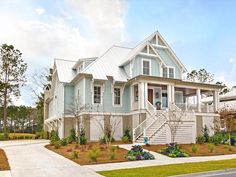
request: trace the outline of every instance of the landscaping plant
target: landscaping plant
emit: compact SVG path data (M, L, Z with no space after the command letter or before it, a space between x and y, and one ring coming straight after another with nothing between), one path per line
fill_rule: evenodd
M87 139L85 135L85 130L82 128L81 127L79 138L80 145L85 145L87 143Z
M89 155L90 160L93 162L97 162L97 159L100 154L99 148L95 146L91 149L93 150L90 150Z
M50 144L54 145L54 143L59 141L60 139L57 131L52 130L50 134Z
M73 151L71 157L73 159L78 159L78 153L79 155L78 151Z
M213 152L215 148L215 145L213 144L208 144L208 149L210 153L214 153Z
M198 149L199 148L195 145L192 146L192 151L193 153L197 153Z
M173 158L178 157L189 157L189 155L181 151L179 147L176 143L171 143L167 146L168 147L160 151L160 153L166 155L170 157L175 157Z
M131 149L126 156L126 157L129 161L140 160L151 160L156 158L150 153L142 150L144 149L142 147L138 145L133 145Z
M122 141L125 143L131 142L132 141L130 129L126 128L124 132L124 135L122 137Z

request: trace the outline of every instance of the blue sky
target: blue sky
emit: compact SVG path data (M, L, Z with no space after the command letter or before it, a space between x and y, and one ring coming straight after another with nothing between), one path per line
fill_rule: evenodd
M50 0L42 0L38 1L30 0L14 0L16 1L0 0L0 19L1 23L0 34L0 43L10 43L14 45L23 52L23 56L29 67L27 74L30 86L32 74L39 71L43 68L51 65L55 57L75 60L81 57L101 55L110 45L117 44L132 47L149 35L155 31L158 30L170 45L189 71L196 69L204 68L214 74L216 81L222 81L230 86L236 85L236 9L236 0L164 0L132 0L128 1L122 0L89 0L60 0L56 1ZM22 97L18 100L18 104L23 104L32 105L34 101L29 93L29 89L26 86L22 91Z

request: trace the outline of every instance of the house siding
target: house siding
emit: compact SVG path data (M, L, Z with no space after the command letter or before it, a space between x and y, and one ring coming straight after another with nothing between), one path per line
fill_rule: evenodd
M66 114L71 113L73 107L74 97L74 86L72 85L65 85L64 88L64 104L65 102L64 107L64 111Z
M167 50L168 49L157 48L156 50L163 60L164 63L168 66L174 67L175 69L175 78L178 79L182 79L181 76L181 70L180 70L178 65L173 61L175 60L170 54Z

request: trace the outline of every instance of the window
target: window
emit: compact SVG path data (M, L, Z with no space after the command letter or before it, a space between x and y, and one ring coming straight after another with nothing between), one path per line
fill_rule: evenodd
M174 78L174 68L169 68L169 78Z
M167 68L163 68L163 77L167 77L166 78L168 77L168 72Z
M80 92L78 88L77 93L77 98L78 100L76 101L80 101Z
M143 60L143 74L146 75L150 75L150 61L148 60Z
M94 103L96 103L100 104L101 102L101 86L94 86Z
M174 68L172 67L164 67L163 70L163 77L170 78L174 78Z
M138 101L138 85L135 85L134 88L134 100L135 102Z
M120 105L121 103L121 89L119 88L114 88L114 105Z

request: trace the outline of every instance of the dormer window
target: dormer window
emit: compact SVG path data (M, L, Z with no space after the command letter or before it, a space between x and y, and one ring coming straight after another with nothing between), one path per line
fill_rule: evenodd
M150 72L151 64L150 60L144 59L142 61L142 65L143 75L150 75Z
M173 67L164 67L163 70L163 74L162 72L163 76L163 77L168 78L175 78L175 68Z

